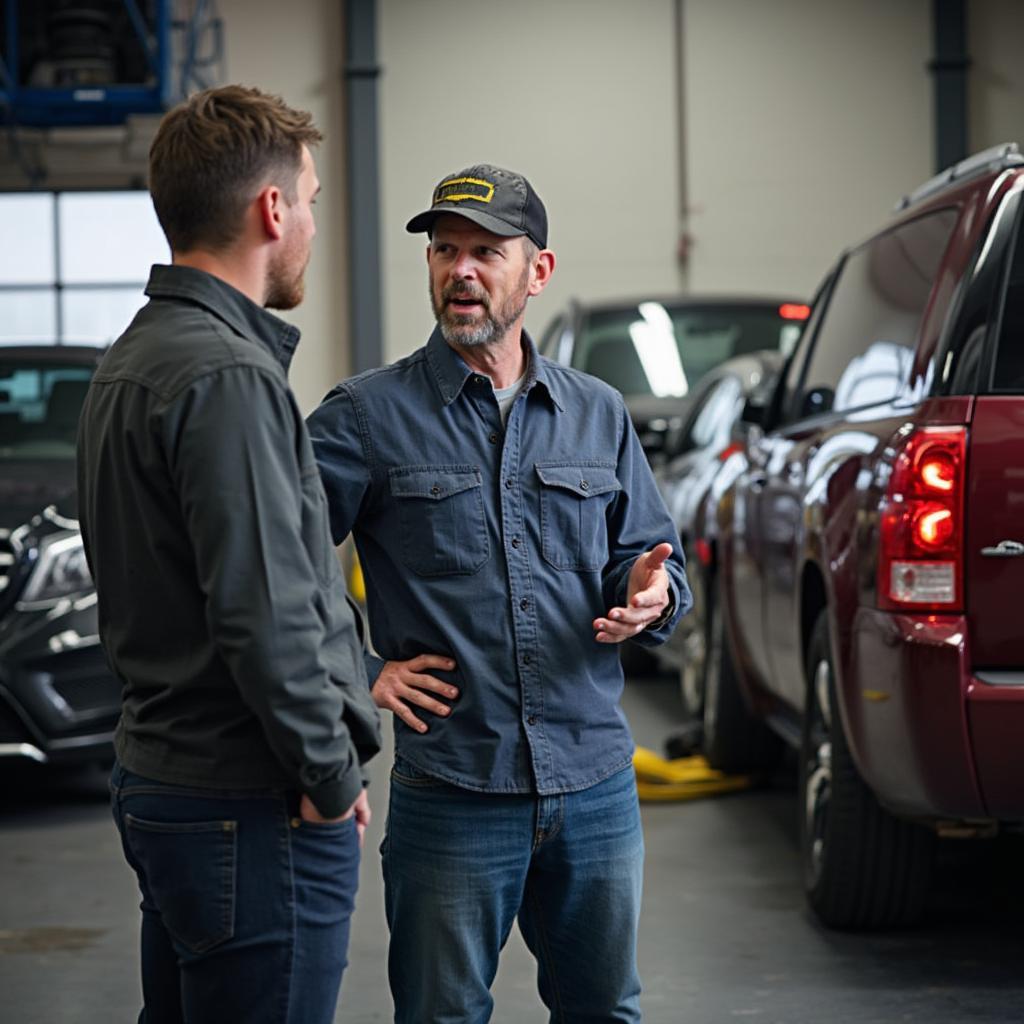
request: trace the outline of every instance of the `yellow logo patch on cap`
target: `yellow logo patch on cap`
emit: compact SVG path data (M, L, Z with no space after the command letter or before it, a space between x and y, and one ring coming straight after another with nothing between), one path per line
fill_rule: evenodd
M468 200L474 200L484 203L490 203L494 195L495 185L483 179L464 177L447 180L436 187L434 194L432 206L444 202L451 202L455 203Z

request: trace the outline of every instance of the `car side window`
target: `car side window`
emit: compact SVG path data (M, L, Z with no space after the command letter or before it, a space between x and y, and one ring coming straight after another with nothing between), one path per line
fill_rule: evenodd
M1014 247L1007 280L991 388L995 392L1024 393L1024 348L1021 344L1021 339L1024 335L1024 226L1018 220Z
M831 410L838 411L863 407L894 399L909 375L921 319L957 217L955 209L945 209L919 218L882 234L849 253L834 287L801 384L797 418Z
M830 291L840 267L832 267L819 285L812 303L812 313L782 373L772 401L770 419L773 424L780 426L798 417L800 389L805 367L827 305Z

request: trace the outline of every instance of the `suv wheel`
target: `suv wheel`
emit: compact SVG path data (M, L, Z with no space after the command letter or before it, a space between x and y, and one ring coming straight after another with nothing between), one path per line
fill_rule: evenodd
M934 840L932 831L897 818L885 811L860 777L852 759L838 711L827 616L823 611L814 626L807 652L807 696L802 733L799 792L801 804L800 840L805 890L812 909L825 925L838 928L877 928L911 923L921 914L927 892Z
M781 740L760 720L752 715L742 695L726 632L720 581L712 588L713 600L709 600L709 626L704 689L703 724L703 752L711 767L726 772L745 772L755 770L769 770L776 765L782 748Z

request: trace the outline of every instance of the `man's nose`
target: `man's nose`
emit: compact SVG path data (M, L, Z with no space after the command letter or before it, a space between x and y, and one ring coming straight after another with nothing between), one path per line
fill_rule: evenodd
M476 264L471 253L465 252L461 252L457 256L452 265L451 274L454 279L459 280L475 277L476 269Z

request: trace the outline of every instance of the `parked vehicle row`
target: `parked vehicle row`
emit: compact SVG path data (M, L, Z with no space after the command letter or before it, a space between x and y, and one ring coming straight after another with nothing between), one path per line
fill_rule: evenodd
M714 498L712 523L701 539L709 548L710 625L703 694L704 750L715 767L745 771L769 766L785 741L799 751L802 874L810 904L824 923L839 927L881 927L914 921L923 908L936 836L989 836L1024 822L1024 636L1016 614L1024 577L1024 159L1013 145L980 154L953 167L906 198L882 229L841 254L817 293L808 325L769 398L753 397L744 409L745 438Z

